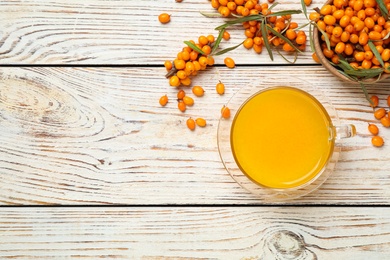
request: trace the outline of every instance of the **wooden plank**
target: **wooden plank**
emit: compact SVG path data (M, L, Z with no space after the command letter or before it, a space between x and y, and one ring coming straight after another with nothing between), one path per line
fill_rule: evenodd
M184 45L183 40L197 40L199 36L211 34L217 36L216 27L224 23L227 19L217 18L208 18L201 15L199 11L214 12L209 1L203 0L177 2L170 0L121 1L89 0L83 1L73 0L65 1L61 0L17 1L4 0L0 6L0 17L2 21L0 28L0 64L7 64L149 64L162 65L165 60L173 60ZM270 59L266 53L259 55L255 54L253 50L249 51L242 46L229 55L233 57L237 63L252 64L262 64L269 63ZM221 47L226 48L240 43L245 39L244 31L240 25L229 29L232 37L230 41L222 43ZM275 11L280 10L300 9L300 1L281 0ZM306 53L299 55L298 63L313 63L309 46ZM165 12L171 13L171 22L164 25L159 23L157 18L159 14ZM307 22L303 14L293 15L295 21L302 25ZM276 55L274 63L287 64L280 56ZM222 63L225 56L216 58L217 63ZM311 8L319 5L314 3Z
M217 131L220 109L240 87L257 82L261 83L267 77L284 84L290 84L284 75L293 75L304 78L317 88L321 89L337 109L341 123L353 123L357 129L357 136L342 142L342 153L334 173L318 191L291 203L358 204L389 204L390 145L386 144L380 149L372 147L367 129L367 122L375 122L372 111L359 86L342 83L331 76L321 66L302 68L293 66L280 68L238 67L233 70L215 67L196 76L194 83L205 87L206 93L204 97L195 99L195 105L182 114L176 107L176 88L170 87L164 77L165 69L144 67L134 68L47 68L37 67L15 68L0 68L0 97L0 204L156 204L186 204L263 203L264 199L252 195L235 183L225 170L219 156L217 144ZM190 117L204 117L208 122L208 127L191 132L185 127L185 120ZM388 83L378 83L368 87L370 94L377 94L381 99L381 105L389 94ZM214 86L220 79L226 84L226 93L222 96L217 95ZM158 99L165 94L169 95L170 101L166 107L159 106ZM390 140L389 129L380 128L381 133L385 140ZM190 90L184 88L191 97Z
M0 255L2 259L23 259L82 258L93 259L97 258L154 259L350 259L388 259L390 255L390 208L355 208L351 207L333 208L314 207L290 208L277 207L265 208L258 207L220 208L216 207L200 208L193 207L179 208L160 207L152 208L3 208L0 212Z

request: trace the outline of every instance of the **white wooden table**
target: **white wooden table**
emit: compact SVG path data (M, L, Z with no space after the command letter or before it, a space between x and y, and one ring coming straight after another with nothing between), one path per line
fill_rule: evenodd
M21 1L3 0L0 5L0 201L0 258L43 259L72 258L183 259L284 259L283 250L298 259L390 259L390 130L381 128L381 134L388 142L381 148L374 148L370 142L371 137L367 130L367 123L376 121L359 85L347 84L330 75L322 66L312 61L310 48L300 55L294 65L287 63L277 55L272 62L265 51L258 55L241 47L228 54L216 57L216 65L196 76L195 83L205 87L207 95L196 100L196 104L184 113L178 111L174 101L163 108L158 104L159 97L165 94L173 98L177 90L168 85L163 64L165 60L172 60L184 45L183 41L197 38L201 35L216 34L215 27L223 23L223 18L205 18L198 11L213 12L209 0L184 0L181 4L171 0L120 1L88 0L41 0ZM304 79L322 90L336 108L341 122L355 124L358 136L343 141L341 157L333 174L320 189L302 198L282 203L270 204L240 187L225 170L219 156L217 145L217 129L220 109L240 87L261 80L264 74L282 82L286 75L295 75ZM208 127L191 132L186 128L185 121L189 116L207 118ZM378 95L383 101L390 93L388 80L368 87L369 95ZM221 44L227 48L244 40L242 29L238 26L229 30L232 39ZM299 1L281 1L276 9L300 9ZM213 92L217 80L224 80L226 92L222 97ZM171 13L171 22L162 26L156 18L162 12ZM235 59L237 66L232 71L222 64L226 55ZM292 16L300 24L307 22L303 14ZM313 1L311 8L323 5L318 1Z

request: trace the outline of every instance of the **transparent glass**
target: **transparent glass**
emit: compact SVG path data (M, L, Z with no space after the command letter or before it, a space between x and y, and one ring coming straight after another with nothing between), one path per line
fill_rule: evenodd
M354 125L340 125L337 112L328 99L319 89L302 79L289 77L284 79L282 83L278 84L278 79L266 77L262 77L260 82L254 82L247 86L242 87L231 99L227 105L231 111L231 119L227 119L221 118L219 122L217 139L218 141L218 147L221 159L226 169L233 179L244 188L254 194L258 195L261 200L268 201L282 201L289 200L303 196L317 189L330 176L334 169L340 154L341 149L338 140L354 136L356 131ZM333 143L330 154L325 164L316 176L300 186L289 188L278 188L268 187L251 180L238 164L232 150L231 130L237 113L248 100L260 92L270 89L280 87L290 87L298 89L313 96L323 108L330 121L329 134L329 141ZM283 110L276 113L282 114Z

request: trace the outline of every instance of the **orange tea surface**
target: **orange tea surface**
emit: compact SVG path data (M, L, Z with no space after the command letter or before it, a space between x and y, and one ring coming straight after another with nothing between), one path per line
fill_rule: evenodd
M271 188L292 188L306 183L315 177L325 166L332 152L333 142L330 137L331 120L322 105L310 95L298 89L289 87L276 87L258 93L248 100L239 110L235 116L231 130L231 145L236 162L244 173L251 179L257 183Z

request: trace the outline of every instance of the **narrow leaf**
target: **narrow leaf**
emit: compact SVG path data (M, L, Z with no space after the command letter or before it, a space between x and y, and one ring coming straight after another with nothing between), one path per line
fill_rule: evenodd
M268 38L268 33L267 26L264 20L263 20L261 24L261 33L263 38L264 44L266 48L270 58L273 62L273 56L270 44Z
M330 51L331 47L330 46L330 41L328 36L327 33L317 26L317 29L322 33L320 34L324 35L325 42L327 46L327 47Z
M303 12L306 18L308 19L307 10L306 5L304 1L305 0L301 0L301 4Z
M371 40L370 42L369 40L368 45L375 56L379 62L382 66L383 67L385 67L384 62L380 54Z
M284 11L280 11L272 13L267 15L267 17L274 16L282 16L286 15L299 14L303 12L300 10L286 10Z
M226 53L230 51L235 49L244 43L244 41L239 44L232 47L227 48L220 51L214 54L216 56L218 56Z
M189 41L184 41L184 43L192 49L199 53L203 55L205 55L205 54L201 49L191 42Z
M272 4L268 9L269 10L271 10L280 3L276 2Z
M279 50L280 49L276 49L276 50L281 57L287 62L293 64L295 64L296 61L298 56L297 52L294 52L294 60L292 61L288 60Z
M219 18L223 16L218 12L214 12L212 13L208 12L200 11L200 15L201 14L206 17L209 18Z
M223 37L223 35L225 31L225 29L221 29L217 38L212 48L211 53L212 54L216 51L219 46L220 43Z
M310 22L309 27L309 36L310 42L309 40L310 44L311 52L315 52L315 50L314 43L312 39L313 39L313 33L312 28L313 30L313 26Z
M258 14L253 14L255 15L251 15L243 17L228 21L224 24L217 27L214 29L219 30L225 28L231 25L232 25L249 21L258 20L259 20L265 16Z
M373 101L369 98L368 92L365 86L362 82L359 82L364 94L366 98L370 103L372 105L373 105Z
M389 17L388 16L388 11L385 4L383 0L376 0L376 1L378 5L382 16L383 16L387 21Z

